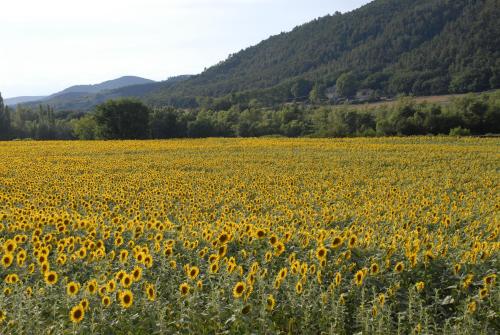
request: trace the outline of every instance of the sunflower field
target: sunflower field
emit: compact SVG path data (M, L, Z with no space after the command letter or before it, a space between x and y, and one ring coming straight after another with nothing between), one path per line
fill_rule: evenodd
M497 334L500 328L500 296L497 277L499 266L499 208L500 139L419 137L413 138L343 139L216 139L156 141L51 142L0 142L0 334L430 334Z

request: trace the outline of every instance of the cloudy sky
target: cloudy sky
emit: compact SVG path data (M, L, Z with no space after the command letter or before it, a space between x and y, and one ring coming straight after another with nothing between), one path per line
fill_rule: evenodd
M0 91L4 98L25 95L46 95L76 84L93 84L125 75L135 75L157 80L163 80L171 76L183 74L195 74L225 58L230 54L257 43L271 35L290 30L297 25L336 11L346 12L366 4L367 0L156 0L17 0L1 2L0 43Z

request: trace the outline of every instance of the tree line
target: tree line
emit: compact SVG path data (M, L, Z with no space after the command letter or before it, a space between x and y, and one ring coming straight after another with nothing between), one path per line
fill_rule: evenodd
M453 99L447 104L420 102L411 97L402 97L393 103L371 107L364 107L360 105L326 106L318 106L295 103L285 104L276 109L263 108L258 106L248 106L234 105L225 110L195 109L180 109L172 107L150 107L137 100L127 98L107 101L88 113L55 112L48 106L42 106L32 111L19 106L14 110L4 106L0 95L0 140L29 138L43 140L66 139L156 139L179 138L281 136L292 137L339 137L362 136L425 135L431 134L462 135L500 134L500 91L490 93L472 94Z

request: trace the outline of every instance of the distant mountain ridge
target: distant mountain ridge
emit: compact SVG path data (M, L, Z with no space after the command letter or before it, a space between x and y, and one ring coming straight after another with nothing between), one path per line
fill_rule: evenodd
M38 103L53 104L55 100L67 99L75 99L90 94L94 94L108 90L118 89L129 86L143 85L155 83L155 81L148 79L135 76L122 76L122 77L96 84L84 85L78 85L72 86L61 91L47 96L30 96L16 97L5 99L4 101L6 105L14 106L18 104L29 103L34 104Z
M15 105L23 103L42 100L46 98L46 96L18 96L20 97L16 97L4 99L5 106L6 105L15 106Z
M139 85L154 83L155 81L139 77L133 76L124 76L119 78L92 85L75 85L49 96L49 98L56 96L61 95L68 93L97 93L101 91L108 90L116 89L128 86Z

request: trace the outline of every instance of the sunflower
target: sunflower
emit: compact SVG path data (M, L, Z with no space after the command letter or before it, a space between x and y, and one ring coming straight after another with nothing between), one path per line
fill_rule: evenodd
M15 240L8 240L4 243L3 247L7 254L8 253L12 253L16 250L17 246L17 244Z
M153 301L156 299L156 293L155 288L153 284L148 284L147 286L146 284L145 290L148 300Z
M219 268L219 266L218 262L215 262L210 265L210 272L214 274L218 272Z
M303 291L303 286L301 281L300 280L296 283L295 288L296 293L300 295Z
M331 246L334 250L335 249L339 247L343 244L343 240L340 236L336 236L333 240Z
M421 292L425 287L425 283L421 281L419 283L418 281L415 285L415 289L416 287L417 292Z
M288 271L289 270L285 267L280 270L278 275L280 279L281 280L285 279L287 275Z
M245 283L240 281L241 282L236 283L234 287L233 288L233 297L238 298L240 298L243 294L244 293L246 288L246 284Z
M48 272L50 269L50 265L47 261L43 261L45 262L41 263L41 272L44 273Z
M69 314L70 320L74 323L79 323L83 320L85 313L85 311L83 307L79 304L79 305L73 307L70 312Z
M9 280L9 281L11 284L15 284L19 282L20 280L18 275L16 274L11 274Z
M98 292L101 297L107 294L105 293L108 293L107 290L107 285L103 285L99 287Z
M488 296L488 292L489 293L487 288L482 288L481 290L480 288L479 294L479 298L482 300Z
M121 281L121 283L122 287L127 288L129 288L131 286L132 282L132 277L125 273L122 278Z
M106 286L107 291L110 293L114 292L114 291L116 287L116 283L114 279L110 279L112 280L109 280Z
M135 282L139 282L142 277L142 268L136 266L133 270L131 274L132 277Z
M226 233L224 232L220 234L218 238L219 243L222 244L226 243L229 239L229 235Z
M316 250L316 255L317 259L321 261L321 260L325 259L327 255L327 251L328 251L323 245Z
M265 261L266 263L270 261L272 257L272 254L269 250L267 253L266 251L265 257Z
M2 310L0 310L0 323L1 325L6 318L7 317L5 312Z
M89 302L87 298L85 298L81 300L79 304L80 304L80 307L81 305L83 309L86 310L89 308Z
M364 272L361 270L360 270L356 272L355 277L355 282L357 286L361 286L363 283L364 276Z
M58 280L58 274L54 271L47 271L44 276L45 282L49 285L54 285Z
M111 303L111 298L109 296L105 295L104 295L101 300L101 302L104 307L108 307Z
M497 275L495 274L491 274L483 278L483 282L485 286L490 286L494 284L495 284Z
M378 295L378 299L379 305L383 308L384 306L386 297L385 294L381 293Z
M221 246L220 246L218 250L218 254L221 258L225 256L227 252L227 246L226 244Z
M477 309L477 305L476 301L471 301L467 306L467 311L469 314L473 314L476 310Z
M272 311L274 309L275 305L275 300L272 294L270 294L267 296L266 303L266 308L268 311Z
M188 275L191 280L192 280L196 279L198 275L200 270L199 269L197 266L193 266L189 268Z
M151 268L153 264L153 257L149 254L147 255L146 255L144 259L144 263L147 268Z
M465 289L470 288L468 287L472 284L474 276L473 274L468 274L465 278L462 284L462 288Z
M374 275L378 274L379 270L379 265L376 263L372 263L370 267L370 272L373 276Z
M349 239L348 243L348 247L350 248L354 248L356 245L357 241L357 237L356 235L352 235Z
M119 297L120 301L120 305L124 308L128 308L132 306L133 302L133 293L129 290L128 289L120 292Z
M66 291L68 296L75 296L78 292L80 287L79 283L73 282L68 283L66 287Z
M340 284L342 279L342 276L340 272L337 272L335 276L335 285L337 288Z
M182 296L186 296L189 293L190 287L187 283L182 283L181 285L180 283L179 290Z
M4 268L8 268L12 263L14 259L14 256L12 254L8 253L7 253L2 256L1 263Z
M173 255L173 249L170 247L166 247L168 248L165 248L163 252L164 256L169 257Z
M404 269L404 264L402 262L398 262L394 268L394 271L397 273L401 273Z
M124 249L123 248L120 252L119 257L121 263L123 263L127 262L128 257L129 253L128 250Z
M87 284L87 291L91 294L95 294L97 290L97 281L95 280L90 280Z
M244 306L241 312L241 313L245 315L246 314L248 314L251 310L251 305L247 305L245 306Z

